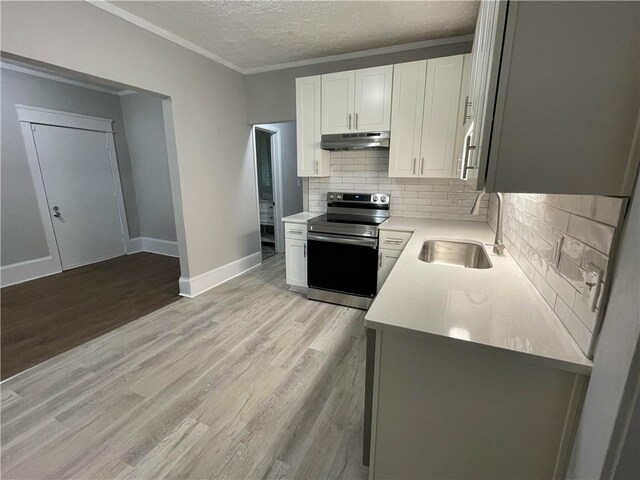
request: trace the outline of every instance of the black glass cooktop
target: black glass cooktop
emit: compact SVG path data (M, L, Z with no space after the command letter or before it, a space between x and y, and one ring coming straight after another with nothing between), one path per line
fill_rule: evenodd
M309 220L309 223L337 223L346 224L369 225L376 226L384 222L388 218L384 217L376 217L363 215L349 214L334 214L324 214Z

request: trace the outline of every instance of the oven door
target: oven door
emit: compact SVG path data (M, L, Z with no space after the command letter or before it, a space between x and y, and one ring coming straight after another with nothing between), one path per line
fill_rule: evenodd
M308 287L312 288L372 298L376 295L377 273L377 262L378 242L377 238L370 238L330 234L321 234L309 232L307 236L308 253L307 262Z

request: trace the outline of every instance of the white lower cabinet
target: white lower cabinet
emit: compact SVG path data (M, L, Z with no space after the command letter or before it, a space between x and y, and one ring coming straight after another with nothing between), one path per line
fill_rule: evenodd
M377 292L379 292L390 273L397 261L399 257L402 252L397 250L383 249L379 249L379 262L378 266L377 287Z
M411 232L401 231L382 230L380 233L379 244L378 270L377 283L377 291L379 292L409 240L412 234Z
M285 238L285 252L286 274L286 281L288 285L292 287L303 288L307 288L307 245L306 238Z

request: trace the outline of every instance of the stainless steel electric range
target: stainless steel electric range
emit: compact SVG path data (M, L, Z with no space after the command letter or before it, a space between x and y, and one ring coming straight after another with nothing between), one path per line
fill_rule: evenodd
M307 251L308 298L367 310L376 294L378 258L378 226L389 217L389 194L383 193L372 194L329 192L327 196L327 213L308 221Z

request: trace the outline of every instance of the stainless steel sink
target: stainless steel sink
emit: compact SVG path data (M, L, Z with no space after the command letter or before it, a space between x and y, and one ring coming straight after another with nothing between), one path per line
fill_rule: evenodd
M433 240L424 241L419 257L420 260L428 263L449 265L477 269L487 269L493 267L482 245L463 241Z

